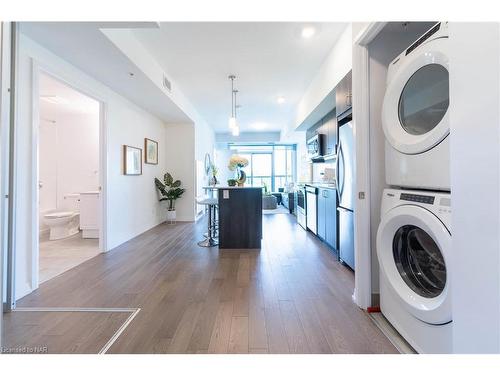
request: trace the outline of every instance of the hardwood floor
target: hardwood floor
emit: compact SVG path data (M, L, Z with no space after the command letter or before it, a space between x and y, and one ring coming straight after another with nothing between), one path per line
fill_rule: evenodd
M196 245L206 228L205 222L158 226L108 253L101 254L45 283L37 291L17 302L20 307L138 307L142 309L110 348L107 353L397 353L396 349L375 325L366 313L353 304L351 297L354 284L353 273L337 262L332 252L315 237L298 226L291 215L264 215L264 236L262 250L220 250L216 248L201 248ZM61 340L77 339L85 329L102 330L100 337L111 328L87 320L74 324L74 333L63 335L44 334L45 346L62 349ZM18 319L8 317L5 321L9 332L6 343L9 347L9 337L16 338L16 345L33 345L32 337L23 333L23 324L18 324ZM58 325L44 313L39 313L35 329L39 336ZM74 346L74 353L83 348ZM13 312L12 316L27 313ZM19 337L27 341L20 344ZM86 348L92 346L86 341Z

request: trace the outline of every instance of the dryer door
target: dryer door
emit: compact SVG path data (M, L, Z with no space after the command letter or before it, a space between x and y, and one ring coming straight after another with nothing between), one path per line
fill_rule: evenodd
M421 207L414 205L401 205L387 212L383 217L377 233L377 253L380 266L389 283L390 288L409 312L417 318L429 324L444 324L451 321L451 306L449 286L449 276L447 267L450 263L451 235L442 222L431 212Z
M395 149L402 153L409 154L418 154L427 151L441 142L449 133L449 120L448 116L449 96L449 81L447 49L448 38L438 38L423 45L405 57L403 61L395 62L401 65L389 83L385 94L382 112L383 129L387 140Z

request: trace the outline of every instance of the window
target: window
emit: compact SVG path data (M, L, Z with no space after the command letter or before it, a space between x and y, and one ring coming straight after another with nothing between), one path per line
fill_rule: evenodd
M278 191L279 188L286 188L288 184L295 181L295 175L296 145L244 145L232 144L228 147L249 160L249 165L243 169L247 175L247 184L251 186L267 186L268 191Z

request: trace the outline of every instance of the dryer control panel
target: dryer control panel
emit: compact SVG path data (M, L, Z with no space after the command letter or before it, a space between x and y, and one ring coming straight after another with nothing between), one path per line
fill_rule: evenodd
M428 204L434 204L435 197L433 196L421 195L415 194L401 193L400 196L400 200L402 200L416 202Z

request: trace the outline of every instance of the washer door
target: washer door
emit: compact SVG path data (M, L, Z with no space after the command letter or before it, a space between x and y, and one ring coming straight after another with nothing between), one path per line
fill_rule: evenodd
M417 154L425 152L437 145L449 134L449 118L448 114L449 98L449 79L447 49L448 38L438 38L423 45L409 55L403 58L401 65L386 89L382 112L383 129L387 140L396 150L406 154Z
M442 222L430 211L415 205L401 205L387 212L383 217L377 233L377 253L381 270L387 278L390 287L408 311L417 318L429 324L444 324L451 321L451 306L449 286L449 276L447 266L450 262L451 236Z

